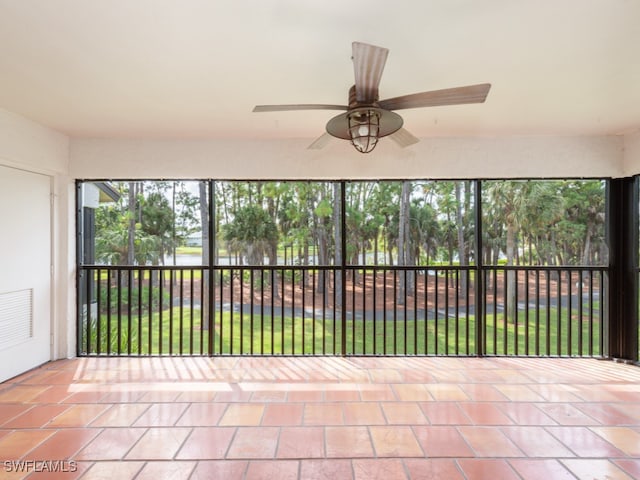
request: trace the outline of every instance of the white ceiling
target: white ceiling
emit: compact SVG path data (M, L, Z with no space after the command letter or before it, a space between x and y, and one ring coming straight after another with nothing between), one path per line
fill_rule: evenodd
M461 135L609 135L636 131L640 125L640 0L76 0L0 0L0 106L74 137L215 138L314 138L323 133L326 121L338 111L251 113L255 104L302 103L346 104L348 89L353 82L351 41L362 41L391 49L380 87L381 99L417 92L487 82L493 85L485 104L402 110L406 128L418 137Z

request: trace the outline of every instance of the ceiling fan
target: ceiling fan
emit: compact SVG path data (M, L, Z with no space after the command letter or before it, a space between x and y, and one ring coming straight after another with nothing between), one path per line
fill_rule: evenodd
M304 110L342 110L346 111L330 119L326 126L326 132L308 147L314 149L322 148L331 136L351 141L352 145L361 153L370 153L375 147L379 138L389 136L403 148L420 141L403 127L403 118L392 110L424 107L479 103L484 102L491 86L487 83L425 92L401 96L379 101L378 88L389 50L385 48L358 42L352 42L352 59L354 64L355 84L349 89L349 106L317 104L259 105L254 108L253 112L266 112Z

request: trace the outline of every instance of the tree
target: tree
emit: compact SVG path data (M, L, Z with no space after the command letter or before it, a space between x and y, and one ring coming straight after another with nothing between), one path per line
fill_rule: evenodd
M230 250L236 251L242 255L247 261L249 265L262 265L271 248L278 240L278 234L276 224L266 211L256 205L248 205L236 211L233 220L229 223L223 226L223 238L227 243Z
M598 247L604 243L605 199L603 181L590 181L574 182L563 184L562 194L565 199L567 221L573 226L574 239L567 242L570 246L573 242L572 256L575 262L584 265L602 264L606 262L606 258L601 258L602 249Z
M120 201L116 204L107 204L96 209L96 259L101 262L113 265L135 265L158 264L160 260L160 241L154 234L142 228L141 218L144 214L142 203L142 189L139 182L123 182L113 184L121 193Z
M141 210L142 208L141 229L148 235L156 238L158 250L158 254L152 263L155 264L159 263L164 265L164 260L167 254L172 251L175 240L172 235L175 215L167 197L163 195L160 191L155 191L148 194L142 201Z

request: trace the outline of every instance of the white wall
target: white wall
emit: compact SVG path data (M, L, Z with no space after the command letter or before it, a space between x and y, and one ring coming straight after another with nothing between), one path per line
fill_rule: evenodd
M13 166L25 169L30 168L39 172L54 173L66 173L68 169L69 141L67 137L52 130L5 110L0 109L0 161L7 166Z
M358 153L344 141L332 140L331 144L321 151L306 149L311 140L253 140L245 141L233 139L207 140L124 140L80 139L72 140L70 150L70 176L77 178L182 178L269 179L431 178L613 177L623 176L624 139L620 136L584 137L548 137L464 138L428 138L404 150L384 138L373 152L365 155Z
M632 176L640 173L640 131L638 131L624 136L624 176Z
M74 303L75 293L74 264L75 258L73 210L73 180L68 176L69 158L69 140L66 136L5 110L0 109L0 165L12 167L49 176L51 180L53 197L52 216L52 254L53 270L52 313L51 318L55 341L52 352L52 358L62 358L73 355L75 351L75 308Z

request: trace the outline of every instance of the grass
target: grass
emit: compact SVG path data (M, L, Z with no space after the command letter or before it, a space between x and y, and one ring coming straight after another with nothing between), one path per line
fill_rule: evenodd
M213 354L342 354L342 343L344 339L346 354L367 355L476 355L476 321L474 316L433 320L393 319L369 321L347 319L343 327L339 311L335 319L327 313L326 318L317 317L263 316L246 312L216 311L214 317L214 329L211 336ZM98 325L94 319L90 329L82 331L82 349L84 353L148 355L169 354L210 354L210 332L199 308L175 307L148 315L143 313L129 317L100 315L100 340L98 349ZM490 355L600 355L600 324L596 319L591 323L585 318L581 321L574 316L569 324L565 311L550 309L548 316L546 310L530 310L528 322L523 311L519 312L518 324L507 322L502 315L487 315L484 330L484 353ZM87 332L91 341L87 349Z
M202 255L202 247L192 246L178 246L180 247L176 247L176 254L181 255Z

